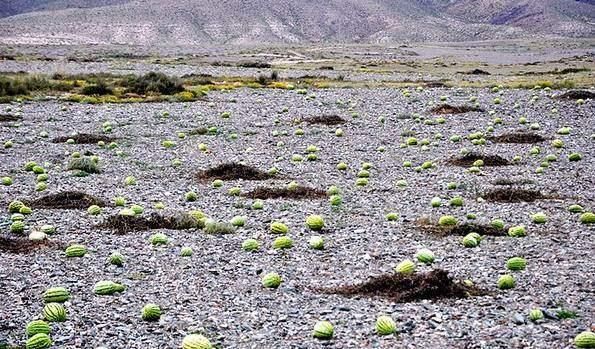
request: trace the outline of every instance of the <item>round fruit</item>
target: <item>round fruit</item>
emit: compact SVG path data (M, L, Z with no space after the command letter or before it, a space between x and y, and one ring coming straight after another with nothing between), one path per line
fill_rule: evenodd
M319 250L325 249L324 248L324 241L322 237L318 236L312 236L309 240L309 246L314 249Z
M397 221L399 218L399 214L394 212L389 212L385 217L387 221Z
M290 237L286 236L280 236L275 239L272 246L276 249L288 249L292 247L293 247L293 241Z
M329 201L332 206L340 206L342 203L342 197L339 195L332 195L331 197L330 195Z
M87 248L83 245L78 244L75 244L68 246L65 251L66 256L69 257L83 257L87 252Z
M542 224L546 223L548 218L546 214L541 212L532 215L531 218L533 222L534 223L538 224Z
M112 281L107 281L103 280L105 281L100 281L95 284L94 289L94 293L98 295L111 295L117 292L122 292L126 289L125 288L124 286L118 283L116 283Z
M260 246L260 243L255 239L246 239L242 244L242 249L249 252L253 252L259 250Z
M202 335L196 334L191 334L186 336L183 340L182 345L182 349L212 349L213 347L211 343L207 338Z
M397 327L395 322L391 317L384 315L377 318L375 328L377 333L382 336L386 335L390 335L396 332L397 331Z
M121 207L126 205L126 199L123 197L119 196L114 198L114 202L115 206Z
M454 226L458 224L458 220L453 216L447 215L440 217L438 223L441 226Z
M321 230L324 226L325 225L323 217L319 215L311 215L306 218L306 226L310 229L316 231Z
M66 319L66 310L62 304L56 303L49 303L44 306L42 313L44 319L50 322L64 322Z
M24 203L20 201L16 200L11 202L10 202L8 206L8 211L11 213L18 213L20 209L24 206Z
M498 288L503 289L511 289L515 287L515 280L513 276L509 274L505 274L505 275L500 276L497 283L498 284Z
M161 315L161 310L159 306L155 304L150 303L145 305L142 309L141 314L142 319L146 321L157 321L160 319Z
M595 224L595 213L590 212L586 212L582 214L579 219L582 224Z
M40 320L36 320L29 322L26 326L26 333L28 337L30 337L40 333L45 334L50 334L51 330L49 325L46 321Z
M53 287L48 289L47 289L42 296L44 303L63 303L69 300L70 298L70 294L68 290L66 288L62 287Z
M288 228L284 223L278 222L272 222L270 226L270 231L275 234L287 234L289 229Z
M591 331L584 331L576 336L574 340L574 344L575 344L577 348L595 348L595 334Z
M14 233L20 234L24 232L25 228L25 223L22 221L14 221L10 226L10 230L13 234Z
M509 236L514 237L522 237L526 236L526 231L525 227L521 225L522 226L516 226L509 228L508 233Z
M196 201L198 197L196 193L191 191L192 192L187 192L185 195L185 200L191 202L192 202Z
M55 227L54 227L51 225L43 225L40 229L42 232L49 235L55 233Z
M577 204L573 204L567 208L568 211L572 213L582 213L584 211L583 207Z
M508 259L506 263L506 267L510 270L516 271L520 270L524 270L526 266L526 261L524 258L520 257L515 257Z
M414 273L416 268L416 267L415 263L408 259L406 259L398 264L395 268L395 272L404 275L410 275Z
M134 204L130 206L130 208L134 213L135 215L139 215L143 213L144 212L144 208L141 206L137 204Z
M505 224L503 220L499 219L495 219L491 221L490 225L494 228L499 230L503 230L505 226Z
M430 250L426 248L421 248L423 249L418 250L415 256L419 262L426 264L431 264L435 261L435 257L434 253Z
M247 218L246 216L235 216L230 220L230 224L231 224L238 227L244 226Z
M538 308L533 308L535 309L531 309L529 313L529 319L534 322L540 320L544 318L544 315L542 311Z
M479 241L473 235L467 234L467 235L463 237L462 242L463 245L468 248L473 248L478 246L479 245Z
M273 272L270 272L263 276L262 281L262 285L267 288L278 288L282 281L281 277L277 273Z
M434 207L440 207L442 205L442 201L440 197L434 197L431 201L431 206Z
M166 245L168 242L168 238L165 234L161 233L156 233L152 235L149 238L150 243L154 245Z
M213 187L218 188L222 186L224 185L222 184L224 184L222 180L218 179L217 179L213 181L212 184Z
M123 255L116 251L115 251L111 253L109 257L109 263L118 266L122 266L125 260L125 258Z
M574 162L574 161L578 161L582 159L582 155L579 153L574 152L576 153L572 153L568 156L568 160Z
M182 247L180 251L180 256L184 257L188 257L192 256L193 252L192 248L188 247Z
M318 339L331 339L333 336L334 332L334 328L332 324L330 322L326 321L320 321L315 324L312 336Z
M92 206L88 207L87 212L91 215L99 215L101 212L101 208L97 205L90 205Z
M26 342L26 349L46 349L51 347L52 343L51 339L48 334L42 333L38 333L29 338Z

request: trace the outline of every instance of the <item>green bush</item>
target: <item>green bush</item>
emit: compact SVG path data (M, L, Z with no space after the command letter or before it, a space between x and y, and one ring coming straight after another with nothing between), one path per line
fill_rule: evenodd
M138 94L146 94L155 93L169 95L175 94L185 90L180 80L176 78L168 76L162 73L151 72L141 76L130 76L122 82L127 91Z
M92 84L85 86L82 90L82 94L89 96L102 95L108 95L113 94L113 90L107 85L105 81L101 80L99 80L96 84Z

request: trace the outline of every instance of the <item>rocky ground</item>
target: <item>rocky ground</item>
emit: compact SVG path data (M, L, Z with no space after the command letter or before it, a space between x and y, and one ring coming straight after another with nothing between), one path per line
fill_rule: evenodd
M219 348L572 348L572 338L595 324L593 226L579 223L579 216L565 209L575 203L591 211L595 205L593 104L552 98L557 91L444 89L411 90L409 98L396 89L337 89L309 90L307 96L286 90L242 89L210 93L204 102L165 104L93 105L42 102L2 106L2 113L22 116L21 120L0 123L0 140L13 140L14 147L0 150L0 176L12 176L14 184L0 187L2 208L14 199L34 199L50 193L77 190L108 200L119 195L145 207L145 216L155 211L154 202L164 202L167 212L200 209L215 220L226 221L237 215L248 216L246 226L229 235L208 235L200 230L160 230L171 239L165 247L152 247L147 238L157 231L144 231L119 235L96 226L120 209L106 206L98 217L81 210L35 209L26 219L26 234L47 223L58 229L49 239L64 245L78 243L86 245L90 252L83 258L66 258L61 245L17 254L0 247L0 341L17 347L25 345L24 326L41 315L43 290L53 286L66 286L73 296L66 304L68 320L51 326L55 348L178 348L186 333L203 333ZM418 263L417 273L439 268L449 271L454 279L469 279L486 292L484 296L396 303L384 298L352 297L320 293L317 288L362 283L370 277L392 272L398 262L412 258L422 246L431 249L438 258L430 267ZM420 229L415 222L423 216L435 220L448 213L465 222L467 213L475 213L480 224L500 217L508 226L525 224L528 234L523 238L485 236L478 248L463 248L460 236L438 237ZM258 186L284 187L291 181L323 190L334 184L342 189L343 205L334 209L327 200L266 199L263 210L250 209L253 200L227 195L228 188L239 186L244 193ZM227 162L242 162L265 171L274 166L281 170L275 178L264 181L230 180L218 189L196 179L196 172ZM520 130L528 132L531 123L546 140L537 144L473 144L465 136L486 129L497 116L503 124L494 126L494 136ZM498 203L480 200L490 189L517 187L496 185L501 178L531 183L521 187L540 191L549 198L532 202ZM447 162L464 148L485 155L498 155L510 161L517 154L523 159L508 166L484 167L478 175ZM111 121L118 148L111 150L94 145L51 143L52 138L78 133L102 134L102 123ZM69 157L74 151L99 155L102 173L78 178L65 169ZM497 278L506 272L505 261L514 255L527 258L527 270L512 273L518 282L513 290L498 290ZM295 247L284 251L273 250L268 225L277 219L288 224ZM438 116L428 110L439 104L465 105L475 95L484 111ZM35 176L22 168L27 160L43 164L49 175L47 191L35 192ZM577 312L577 318L528 321L529 309L543 308L550 317L560 307ZM375 320L381 314L388 314L397 322L399 334L380 338L374 331ZM98 280L115 280L127 286L125 292L112 296L96 296L92 289ZM322 342L310 336L315 322L325 319L335 324L334 339ZM145 303L158 303L164 311L159 323L141 321L140 311ZM338 114L346 122L336 126L301 124L301 118ZM322 214L327 226L321 233L312 232L303 225L308 214ZM263 273L277 271L284 279L279 289L266 289L260 284ZM371 162L369 185L357 188L355 177L363 162ZM308 144L319 148L317 161L291 162L292 154L305 155ZM252 236L263 243L260 252L243 252L241 243ZM115 249L127 257L123 267L110 266L105 260ZM311 235L322 235L326 243L324 251L310 249L307 242ZM409 136L432 141L426 149L418 146L399 147ZM8 231L11 216L4 208L0 216L3 237L16 237ZM217 126L218 135L189 135L194 128ZM558 157L541 175L535 172L548 153ZM432 160L435 167L419 172L402 164L410 160L415 167ZM546 212L547 224L532 224L531 213ZM460 195L465 199L462 207L448 206L448 199ZM186 202L183 195L190 190L199 194L197 202ZM192 257L179 256L182 245L194 248ZM554 138L563 139L565 146L559 150L549 145ZM430 199L442 196L443 207L431 208ZM568 154L580 151L583 160L570 163ZM400 220L388 223L385 214L397 211ZM124 186L126 176L136 176L137 185ZM569 135L555 134L563 125L572 128ZM335 169L341 160L349 165L347 172ZM163 140L174 140L176 146L166 150ZM419 121L444 117L444 124ZM534 145L542 148L539 155L528 154ZM453 134L464 137L458 144L449 140ZM447 182L458 182L458 189L447 190ZM176 157L184 162L178 168L171 165ZM199 143L207 144L208 152L199 151ZM518 119L525 116L529 123L520 126ZM338 127L344 131L344 137L334 136ZM293 134L299 127L305 132L301 137ZM177 132L186 132L186 139L178 139ZM396 186L398 180L406 180L407 186ZM222 112L230 112L230 119L221 118Z

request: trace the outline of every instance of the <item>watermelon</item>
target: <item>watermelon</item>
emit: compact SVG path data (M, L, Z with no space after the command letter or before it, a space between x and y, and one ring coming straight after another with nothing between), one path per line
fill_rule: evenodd
M495 219L491 221L490 225L494 228L499 230L503 230L505 226L505 224L503 220L499 219Z
M542 212L540 212L532 215L531 218L533 222L534 223L538 224L542 224L546 223L548 218L546 214Z
M574 343L577 348L595 348L595 334L591 331L584 331L576 336L574 340Z
M114 202L115 206L119 206L120 207L125 206L126 202L126 199L123 197L119 196L114 198Z
M290 237L286 236L280 236L275 239L272 246L275 249L287 249L293 247L293 241Z
M42 313L45 320L52 322L64 322L66 319L66 310L62 304L58 303L47 303L44 307Z
M101 208L97 205L92 205L88 207L87 212L91 215L99 215L101 212Z
M586 212L582 214L579 219L582 224L595 224L595 213L590 212Z
M458 220L453 216L448 215L444 215L439 218L438 225L443 226L454 226L458 224Z
M109 263L118 266L122 266L125 260L125 258L123 255L116 251L115 251L111 253L109 257Z
M472 248L476 247L480 244L479 243L475 237L469 234L462 238L462 243L465 247Z
M148 321L158 321L160 318L161 314L161 310L159 306L155 304L150 303L145 305L142 309L141 315L143 320Z
M40 320L36 320L29 322L26 326L26 333L28 337L31 337L39 333L48 334L50 334L51 330L49 325L46 321Z
M396 272L403 275L410 275L414 273L416 268L416 267L415 263L408 259L406 259L398 264L395 268L395 272Z
M26 206L22 206L19 210L19 214L20 213L24 215L27 215L32 213L32 209L30 207Z
M284 223L278 222L272 222L270 226L270 231L275 234L287 234L289 229L288 228Z
M544 315L542 311L538 308L533 308L535 309L531 309L529 313L529 319L534 322L535 322L544 318Z
M397 330L396 324L394 320L390 317L385 315L378 317L375 327L377 333L382 336L387 335L394 334Z
M524 226L520 225L521 226L516 226L509 228L508 233L509 236L514 237L522 237L526 236L526 230Z
M331 195L329 199L330 204L333 206L339 206L341 205L343 201L341 196L339 195Z
M25 216L23 214L19 213L15 213L11 215L10 219L12 222L17 221L23 221L25 220Z
M367 178L357 178L356 181L356 186L364 186L368 185L368 181L369 182Z
M14 221L10 226L10 230L13 234L14 233L20 234L24 232L25 228L25 223L22 221Z
M26 343L26 349L43 349L50 348L52 344L51 339L48 334L42 333L38 333L29 338Z
M63 303L69 300L70 298L70 294L69 292L66 288L62 287L53 287L48 289L47 289L42 296L45 303Z
M572 213L582 213L584 209L583 208L583 207L577 204L573 204L568 207L567 210Z
M193 252L192 248L188 247L182 247L180 251L180 256L185 257L187 257L192 256Z
M442 201L440 197L434 197L430 202L432 207L440 207L442 205Z
M141 207L143 206L136 204L134 204L130 206L130 208L134 213L136 215L141 215L144 211L144 207Z
M69 246L68 246L65 251L67 257L83 257L87 252L87 248L83 245L78 244L74 244Z
M397 221L399 218L399 214L394 212L388 212L385 217L387 221Z
M257 251L260 247L260 243L255 239L246 239L242 244L242 249L249 252Z
M526 261L524 258L520 257L515 257L508 259L506 263L506 267L510 270L516 271L520 270L524 270L526 266Z
M334 328L333 326L330 322L326 321L320 321L315 324L314 329L312 334L314 338L321 339L330 339L333 337L334 333Z
M125 286L122 285L118 283L116 283L112 281L100 281L95 284L94 289L94 293L98 295L111 295L117 292L122 292L125 290Z
M274 272L270 272L263 276L262 281L262 285L267 288L278 288L282 281L282 279L279 274L278 274Z
M212 349L213 347L211 343L207 338L202 335L196 334L191 334L186 336L183 340L182 345L182 349Z
M502 289L509 289L514 288L515 284L515 280L513 276L509 274L505 274L505 275L500 276L497 283L499 288Z
M150 243L154 245L164 245L168 243L168 238L165 234L161 233L158 233L151 235L149 239Z
M322 237L318 236L312 236L309 240L309 246L314 249L320 250L324 249L324 241Z
M416 254L417 255L415 255L419 262L426 264L431 264L435 261L435 257L434 253L430 250L426 248L421 248L423 249L418 250Z
M239 227L244 226L247 218L244 216L235 216L230 220L230 224L231 224L234 226Z
M39 229L44 233L49 235L50 234L56 233L55 232L55 227L54 227L51 225L44 225Z

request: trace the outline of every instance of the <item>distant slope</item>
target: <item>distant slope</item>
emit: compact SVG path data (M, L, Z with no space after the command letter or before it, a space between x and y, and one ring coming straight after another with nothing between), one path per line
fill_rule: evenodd
M107 43L151 45L204 45L321 42L397 42L420 41L457 41L551 36L574 37L595 37L595 5L593 0L327 0L175 0L8 0L7 5L1 5L0 13L21 13L0 19L0 43L71 43L76 44Z

